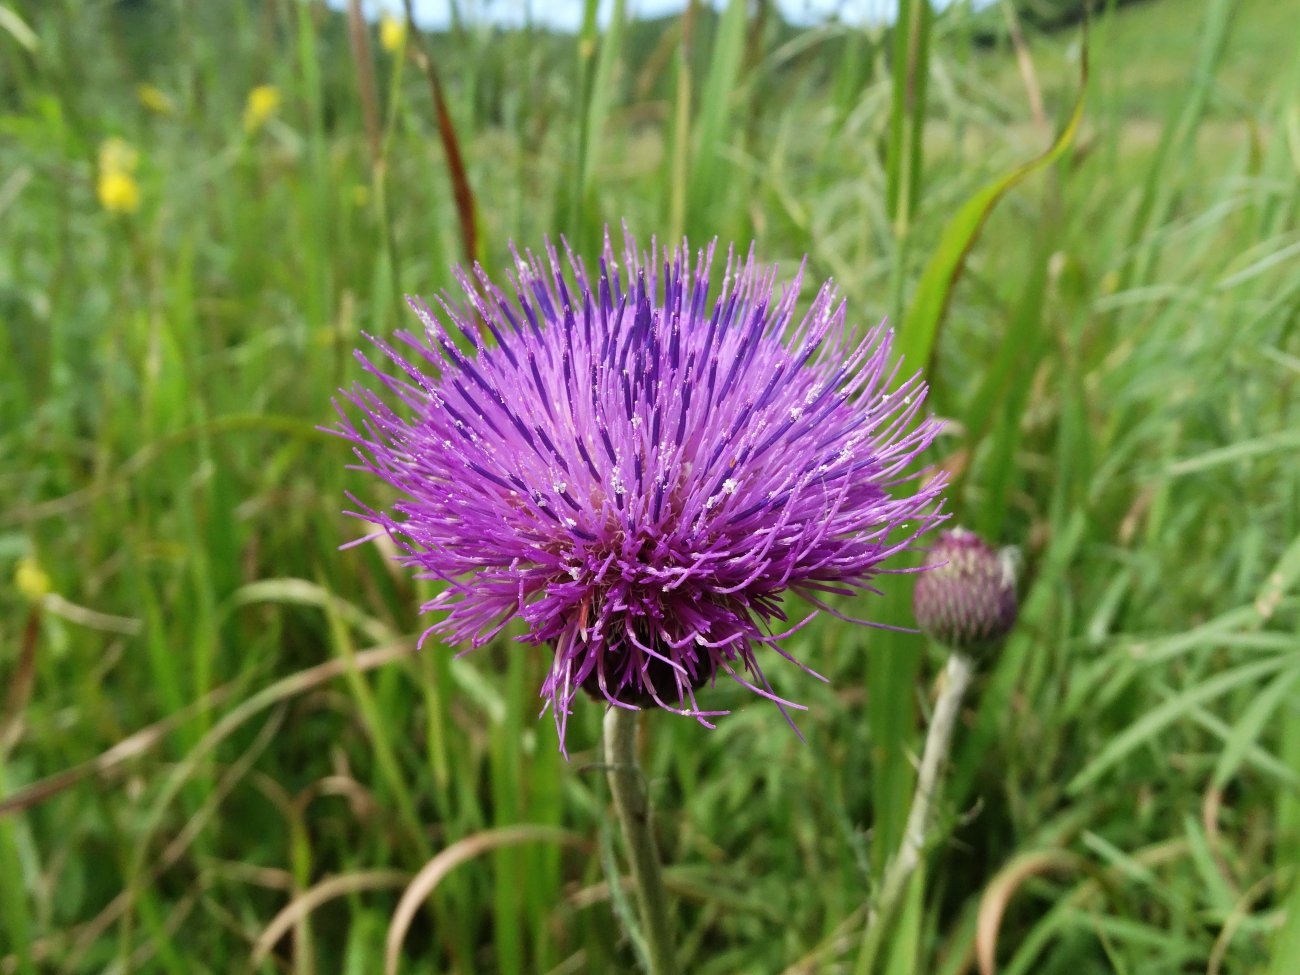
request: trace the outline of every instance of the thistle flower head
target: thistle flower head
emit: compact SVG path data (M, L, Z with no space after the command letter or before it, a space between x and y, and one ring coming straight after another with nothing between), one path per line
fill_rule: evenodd
M1014 569L1008 554L997 552L975 533L959 528L942 531L925 562L928 569L919 576L913 594L914 615L921 629L935 640L951 649L976 654L999 644L1014 625L1018 610Z
M594 278L573 254L516 255L507 294L481 271L457 274L468 304L411 302L424 328L376 345L391 361L376 363L357 353L378 386L347 391L338 432L353 443L362 469L380 476L401 494L391 509L356 512L393 537L404 562L446 588L422 608L446 615L429 630L480 647L516 618L527 628L522 640L551 647L555 658L540 693L554 714L561 742L578 688L615 707L657 706L708 722L696 692L721 674L784 706L758 665L762 647L790 660L780 641L827 607L824 596L866 590L883 563L936 521L942 476L919 482L913 463L937 432L938 422L920 415L926 386L915 376L899 384L889 354L891 333L881 325L858 337L846 325L845 306L828 282L801 316L796 310L802 272L778 293L775 269L728 255L717 295L709 299L713 250L640 255L632 239L619 259L608 240ZM805 599L812 613L791 627L781 599L787 591Z

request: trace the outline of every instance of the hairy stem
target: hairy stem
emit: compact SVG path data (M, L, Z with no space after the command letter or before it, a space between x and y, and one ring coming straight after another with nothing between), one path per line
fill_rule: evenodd
M605 717L604 728L607 775L614 801L615 808L626 843L647 951L650 975L672 975L678 971L672 942L667 899L658 852L654 840L644 776L636 758L636 726L639 712L611 706Z
M899 848L887 865L875 904L868 915L862 950L857 967L857 975L871 975L886 934L914 872L919 864L926 839L926 831L938 790L940 773L950 751L952 734L962 701L973 677L972 661L962 653L953 651L947 661L944 685L936 702L927 733L920 767L903 838Z

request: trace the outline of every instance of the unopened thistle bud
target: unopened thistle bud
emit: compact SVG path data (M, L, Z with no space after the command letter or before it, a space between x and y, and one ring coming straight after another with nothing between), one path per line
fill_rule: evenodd
M1014 625L1018 611L1014 564L1010 552L998 552L972 532L957 528L942 532L926 559L926 570L920 574L913 595L913 611L920 629L936 641L952 649L975 656L1000 644Z

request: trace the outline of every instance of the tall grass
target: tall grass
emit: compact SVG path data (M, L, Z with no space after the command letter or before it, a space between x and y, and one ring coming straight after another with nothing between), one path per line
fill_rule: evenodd
M1287 56L1284 4L1158 1L1106 12L1092 24L1083 120L1070 128L1081 76L1079 35L1028 38L1034 98L1012 49L974 45L979 19L908 2L898 34L830 26L795 31L736 2L648 25L617 12L572 36L463 23L394 54L372 44L382 153L367 134L344 17L308 3L99 5L9 0L0 19L0 576L27 560L49 576L45 597L0 591L0 972L378 971L403 890L434 858L396 947L403 971L606 972L635 964L614 915L626 909L597 761L598 708L579 709L565 763L537 706L545 656L504 642L463 657L431 643L414 652L424 590L370 545L336 551L361 529L341 512L345 489L364 489L340 443L319 432L363 333L387 334L400 324L400 293L435 293L467 246L447 132L460 148L484 265L563 233L590 255L607 223L671 237L755 239L761 257L835 278L862 324L892 316L911 364L929 363L934 409L952 422L931 458L954 473L954 517L1025 553L1022 623L964 713L934 843L888 946L892 972L1290 972L1300 925L1300 646L1296 636L1300 530L1296 381L1300 378L1300 71ZM661 716L645 757L691 972L854 971L868 901L902 823L936 666L918 637L823 622L791 639L831 684L779 673L780 690L810 705L797 739L774 712L720 685L711 704L736 709L714 732ZM95 198L96 148L112 134L140 149L138 212L106 213ZM905 576L851 613L907 622ZM277 85L280 110L251 133L240 121L248 91ZM138 83L166 93L170 110L141 104ZM418 52L435 68L445 103L440 113Z

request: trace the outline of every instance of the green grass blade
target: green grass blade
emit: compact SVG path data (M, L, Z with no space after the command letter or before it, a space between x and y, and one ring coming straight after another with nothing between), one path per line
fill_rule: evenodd
M1077 795L1097 781L1103 774L1138 748L1148 743L1165 728L1186 715L1194 707L1238 688L1268 677L1293 664L1286 657L1276 657L1234 667L1172 696L1160 706L1149 711L1139 720L1111 739L1100 751L1068 784L1067 793Z
M617 94L618 69L623 47L627 0L614 0L608 26L602 38L597 36L592 5L587 10L593 15L586 24L580 42L584 58L591 58L589 45L598 48L590 79L580 136L575 241L582 250L589 251L599 245L603 230L597 195L597 172L602 144L609 116Z
M691 119L692 87L692 68L691 61L695 22L699 0L687 0L686 8L681 17L681 35L677 51L672 123L666 180L666 204L670 241L678 241L686 231L686 216L688 181L688 165L692 135Z
M1235 0L1208 0L1200 33L1201 48L1191 72L1185 98L1179 113L1165 128L1147 171L1141 196L1128 232L1128 243L1135 256L1121 271L1117 291L1124 292L1148 274L1154 259L1153 251L1140 251L1138 246L1151 230L1165 219L1172 202L1175 181L1169 177L1175 161L1184 158L1196 133L1198 123L1205 113L1214 84L1218 66L1226 50L1235 7Z
M743 109L736 97L745 45L746 0L728 0L719 22L702 87L700 105L694 129L693 155L688 182L686 225L688 235L703 240L724 230L721 219L736 188L734 174L727 170L723 155L732 131L732 121Z
M887 204L894 223L895 236L901 239L906 236L920 196L921 186L922 148L926 117L930 43L934 14L929 0L901 0L898 6L898 17L893 27L893 54L890 131L886 165L887 179Z
M1253 698L1247 708L1242 711L1232 724L1232 734L1225 742L1214 771L1213 784L1216 789L1223 789L1239 770L1250 748L1258 742L1273 716L1285 702L1300 676L1300 664L1281 673Z
M17 960L16 970L23 975L35 975L37 970L31 950L34 940L31 914L25 880L25 874L19 854L18 845L19 826L10 818L0 818L0 929L4 934L3 952L0 956L11 955ZM8 789L4 767L0 764L0 783Z
M1292 868L1290 889L1285 896L1283 922L1273 941L1271 960L1265 975L1290 975L1294 971L1296 959L1300 957L1300 871L1295 870L1293 863Z
M1045 152L986 185L963 204L947 225L923 272L899 335L897 353L910 369L925 369L930 361L940 325L946 313L955 286L963 271L966 259L994 207L1007 192L1028 177L1058 159L1074 141L1082 121L1087 77L1085 59L1082 83L1071 114L1051 145Z

